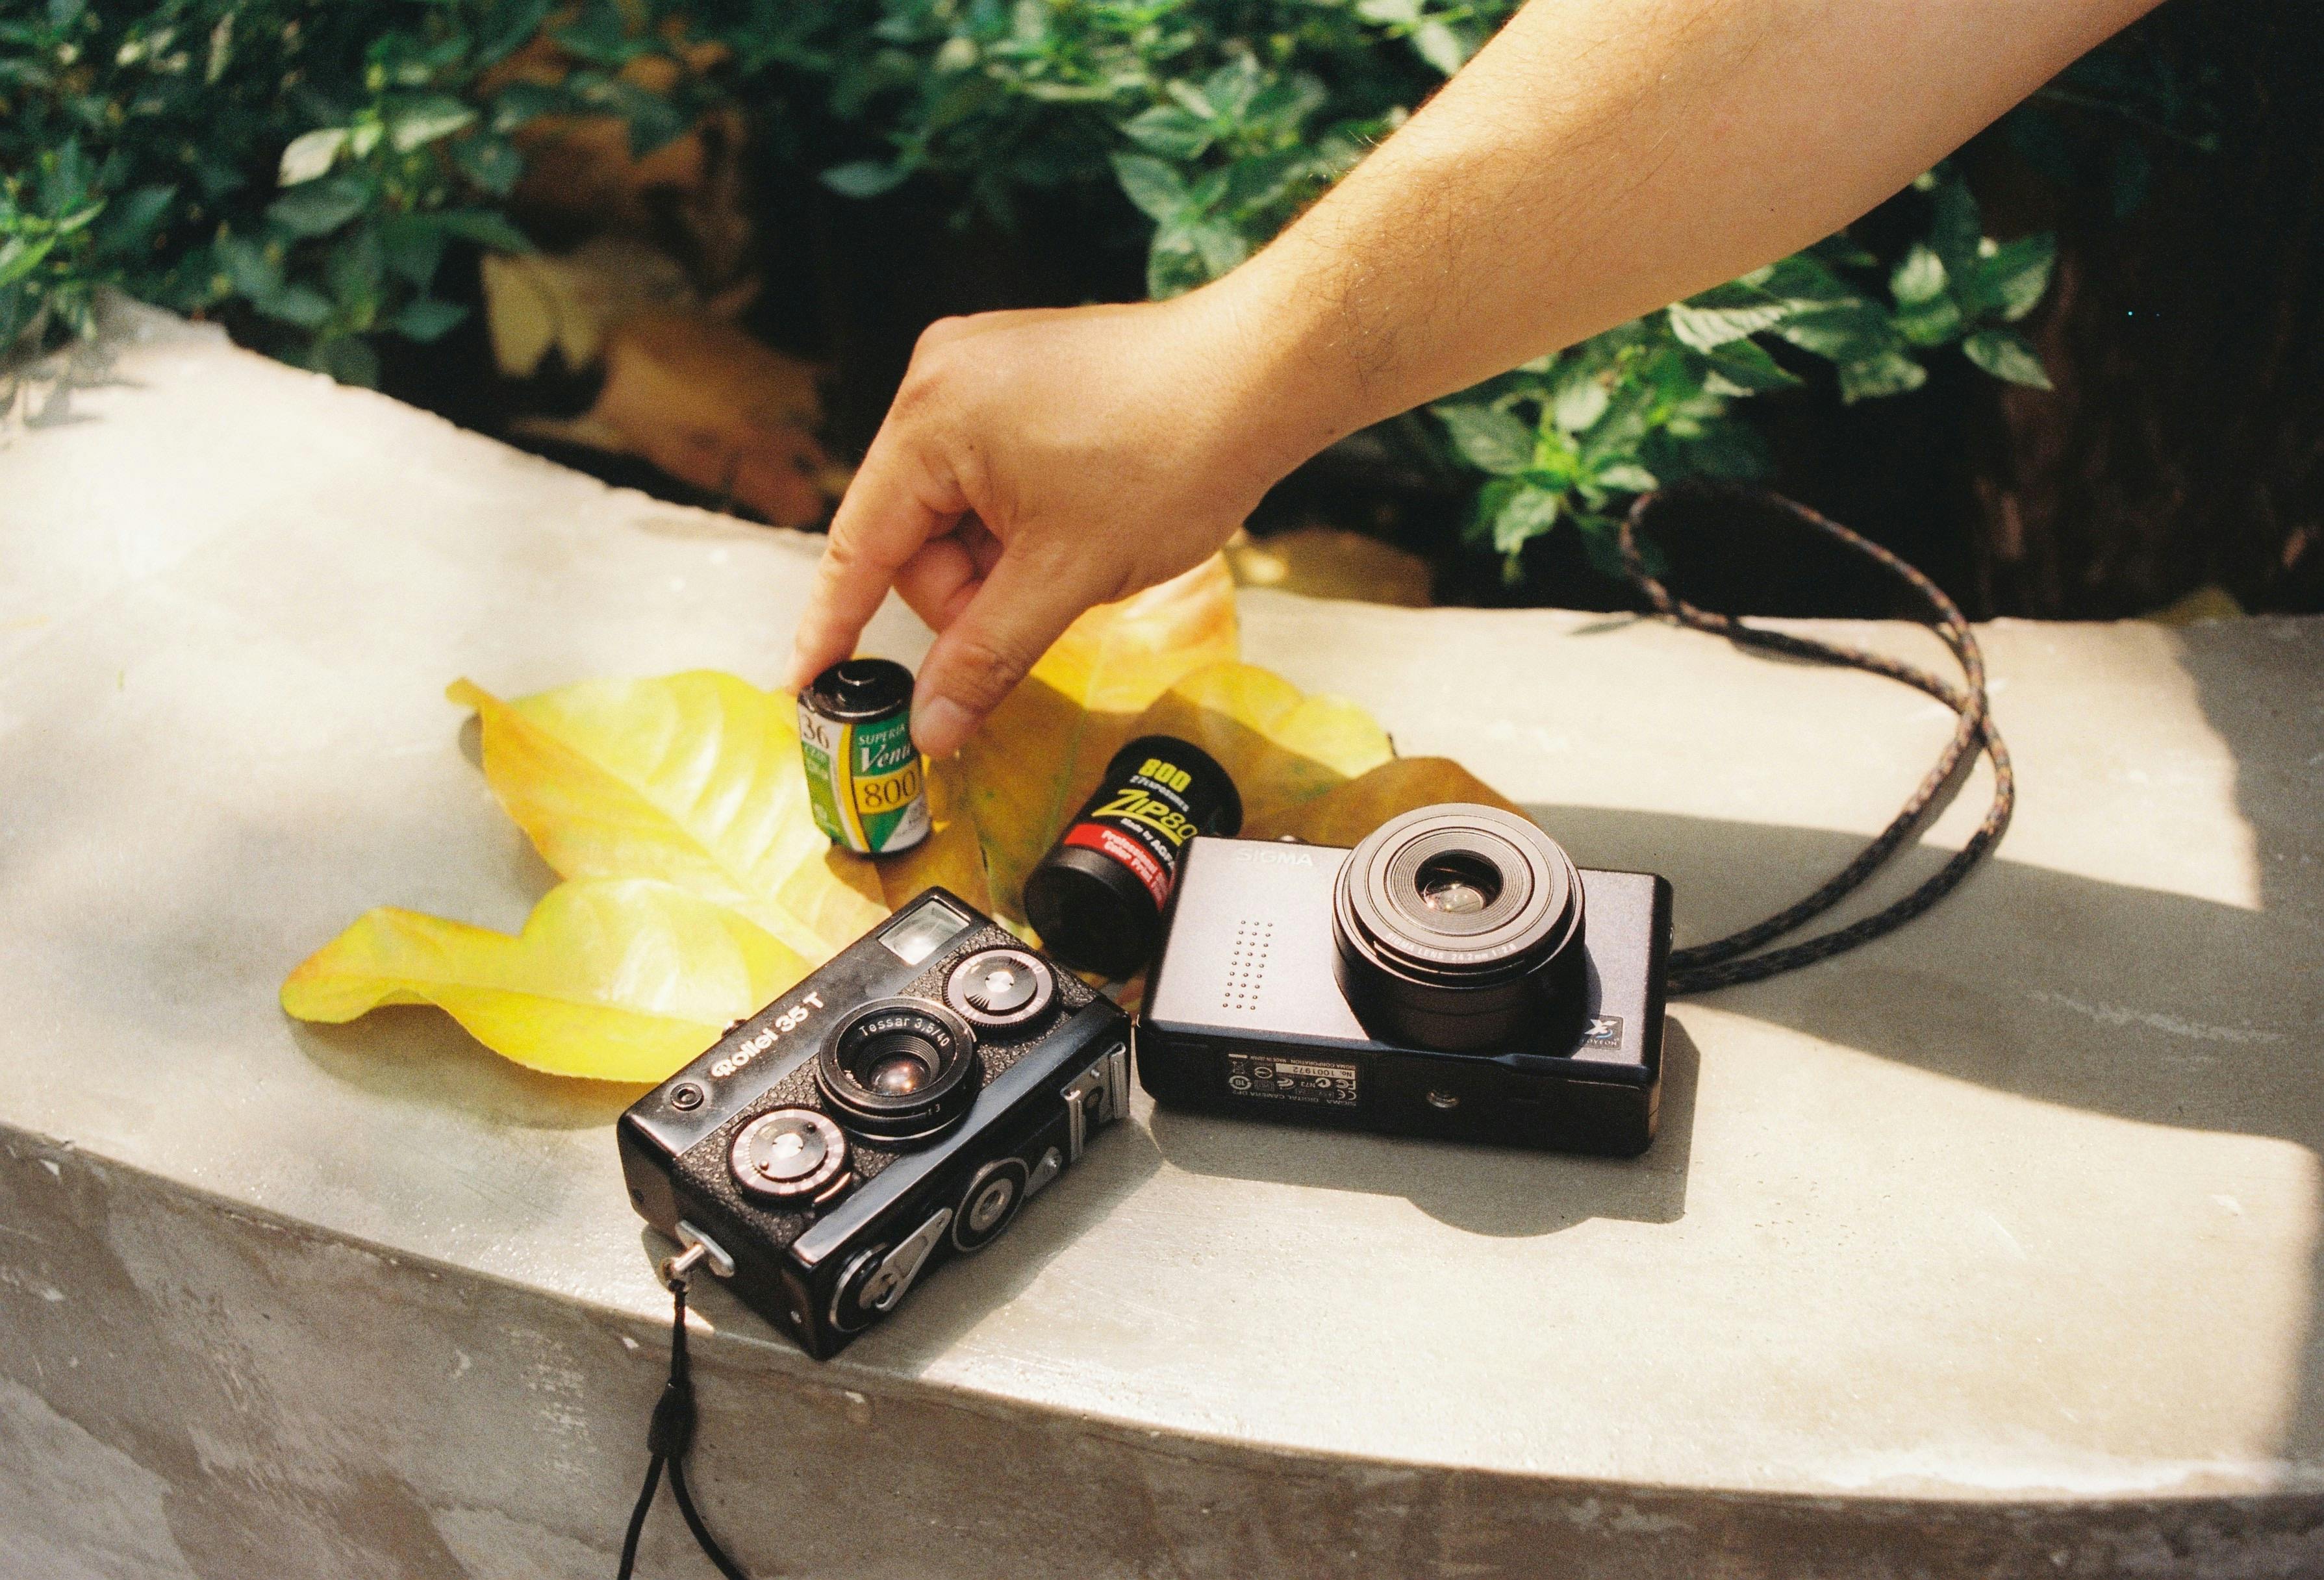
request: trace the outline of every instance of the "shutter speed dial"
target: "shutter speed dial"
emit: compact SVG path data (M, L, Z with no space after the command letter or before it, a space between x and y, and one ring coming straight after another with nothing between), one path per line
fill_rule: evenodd
M813 1197L841 1180L848 1168L849 1150L844 1134L829 1117L813 1109L788 1106L764 1113L737 1134L730 1153L730 1171L746 1191L786 1200Z
M1010 1028L1032 1023L1049 1007L1055 995L1055 979L1049 969L1026 951L1004 947L979 951L959 961L947 978L945 996L947 1005L973 1024L984 1029Z

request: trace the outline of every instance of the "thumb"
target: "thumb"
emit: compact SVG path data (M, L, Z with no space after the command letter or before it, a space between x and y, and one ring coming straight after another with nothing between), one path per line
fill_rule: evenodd
M936 639L920 668L913 706L913 733L918 749L933 758L955 751L1019 683L1069 624L1099 598L1071 568L1052 563L1036 563L1026 553L1004 553L963 611Z

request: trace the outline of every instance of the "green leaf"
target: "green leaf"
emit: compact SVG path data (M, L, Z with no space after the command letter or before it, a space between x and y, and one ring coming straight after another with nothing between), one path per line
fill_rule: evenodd
M1428 64L1448 78L1459 71L1468 60L1470 51L1467 45L1452 29L1441 20L1430 19L1420 23L1411 35L1411 42L1416 53Z
M371 204L373 193L367 182L351 171L303 183L272 203L266 211L269 218L297 237L309 238L327 234L346 224Z
M1600 469L1590 480L1597 488L1611 492L1642 493L1652 491L1660 486L1658 478L1644 465L1635 463L1619 463Z
M386 265L392 272L424 290L433 280L447 242L447 233L431 216L410 215L394 216L381 223L377 229Z
M422 296L408 304L390 320L391 326L404 337L421 343L433 342L464 320L468 316L468 308L464 306Z
M1494 522L1504 507L1517 492L1530 485L1515 478L1497 478L1489 482L1480 490L1462 531L1463 540L1481 546L1490 541Z
M504 197L514 188L523 170L523 158L510 141L495 134L466 138L453 146L454 163L482 190L495 197Z
M143 250L174 199L179 188L174 185L155 185L138 188L110 206L103 225L99 229L99 244L107 252L118 254Z
M1893 319L1895 329L1907 340L1917 346L1931 347L1944 344L1959 335L1966 323L1960 307L1949 295L1941 295L1934 299L1900 310Z
M1856 299L1855 293L1840 277L1822 261L1806 254L1795 254L1743 277L1743 280L1754 286L1767 295L1792 304L1797 308L1843 303Z
M1536 434L1512 414L1490 406L1452 403L1431 407L1433 413L1443 421L1457 449L1471 464L1489 473L1505 476L1521 473L1530 464L1536 446Z
M671 101L627 81L616 83L613 99L627 124L629 148L632 159L641 159L684 135L690 127L688 117Z
M2005 321L2015 322L2029 314L2048 290L2057 253L2054 235L2044 232L2002 244L1990 257L1980 259L1978 279L1981 291L1992 299Z
M1505 555L1516 555L1526 543L1550 531L1556 523L1563 503L1561 494L1544 489L1521 484L1507 497L1491 520L1491 540L1494 549Z
M1958 179L1947 177L1939 179L1933 193L1933 211L1930 244L1949 269L1957 276L1968 272L1974 265L1982 234L1979 207L1965 183Z
M246 236L226 235L215 243L214 253L237 293L254 301L271 296L281 289L283 282L281 265L260 243Z
M1605 413L1611 397L1605 384L1594 374L1579 369L1559 384L1550 406L1554 427L1567 434L1579 434L1591 427Z
M326 261L326 274L333 293L341 306L354 311L368 307L375 299L384 271L383 251L373 226L358 227L333 243Z
M1238 214L1265 207L1281 198L1305 161L1305 154L1296 150L1241 159L1228 168L1221 206Z
M528 42L540 31L550 9L552 0L503 0L492 8L492 24L478 38L474 58L477 65L493 65Z
M1231 122L1240 121L1263 84L1255 62L1245 54L1213 72L1202 85L1202 96L1222 117Z
M1713 392L1727 395L1749 395L1795 386L1802 381L1777 363L1763 346L1752 341L1742 339L1702 354L1714 381L1723 386Z
M1863 362L1898 351L1898 336L1886 315L1870 303L1860 299L1803 311L1785 320L1777 330L1783 338L1815 354L1839 363Z
M309 330L318 327L330 318L335 305L329 298L309 285L292 282L263 293L246 293L254 308L265 317Z
M893 189L908 179L911 172L908 167L900 162L887 162L867 160L848 162L823 170L820 179L826 188L843 196L862 199L875 198Z
M279 161L278 184L286 188L327 175L347 142L349 133L346 127L327 127L308 132L292 140L284 150Z
M459 101L444 96L429 96L399 105L388 116L390 143L399 152L408 152L468 127L478 118L475 109Z
M1115 154L1111 161L1122 188L1139 208L1158 223L1174 218L1189 205L1190 194L1185 183L1175 170L1152 157L1130 154Z
M1210 278L1215 279L1229 272L1247 259L1250 253L1249 242L1230 225L1214 222L1205 222L1188 227L1186 232Z
M1861 400L1889 397L1914 390L1926 382L1926 370L1907 354L1892 350L1856 362L1844 363L1838 368L1842 401L1850 404Z
M1891 291L1901 305L1914 306L1928 303L1944 295L1948 277L1944 262L1927 245L1915 243L1891 275Z
M1990 374L2009 382L2045 390L2053 388L2034 347L2017 332L2005 329L1987 329L1971 335L1963 344L1963 351L1971 362Z
M366 341L353 335L337 335L318 342L310 354L310 363L341 382L368 388L377 387L380 371L377 354Z
M1696 350L1706 352L1781 324L1792 309L1785 302L1764 299L1731 306L1702 306L1690 301L1672 305L1667 310L1671 330L1682 343Z
M1121 127L1123 133L1140 147L1168 159L1185 161L1199 157L1213 142L1213 134L1209 124L1177 106L1155 106L1134 117Z
M1417 25L1421 17L1420 0L1360 0L1355 8L1359 17L1381 27L1412 27Z
M59 238L52 234L34 240L21 236L12 238L0 246L0 287L8 286L27 277L55 245ZM39 291L35 287L35 300Z
M486 208L445 209L433 216L437 226L444 233L503 253L527 253L536 251L530 240L502 214Z

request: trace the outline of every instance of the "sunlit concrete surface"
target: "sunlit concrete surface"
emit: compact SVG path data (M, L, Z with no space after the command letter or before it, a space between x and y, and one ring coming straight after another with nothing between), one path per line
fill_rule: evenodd
M2263 619L2190 628L1997 624L1983 631L2023 798L2000 859L1919 924L1840 961L1676 1006L1665 1135L1643 1161L1616 1163L1288 1132L1140 1110L987 1253L930 1281L886 1327L821 1366L711 1291L696 1482L714 1521L761 1573L825 1576L2292 1575L2324 1572L2324 1351L2317 1341L2324 1015L2324 621ZM609 1125L630 1095L527 1075L420 1009L323 1030L286 1021L273 997L282 974L367 905L392 902L512 930L549 877L488 795L445 683L465 674L506 696L583 677L715 666L771 680L805 588L814 542L610 490L413 411L152 318L0 437L0 1575L45 1576L534 1576L609 1574L665 1359L667 1306L620 1182ZM1534 810L1586 862L1667 873L1688 939L1750 921L1821 879L1892 813L1947 733L1941 711L1886 682L1756 657L1658 624L1572 613L1388 610L1253 594L1243 604L1250 657L1370 707L1408 752L1452 752ZM650 1575L707 1575L665 1506L646 1548ZM871 646L910 658L926 638L891 609ZM1842 635L1935 657L1923 632L1857 624ZM1932 836L1956 844L1984 804L1978 777Z

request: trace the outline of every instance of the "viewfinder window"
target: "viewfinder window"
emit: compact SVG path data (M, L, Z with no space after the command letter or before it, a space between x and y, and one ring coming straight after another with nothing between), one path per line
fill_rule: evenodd
M917 965L969 926L968 918L940 900L930 898L906 914L881 933L882 945L906 963Z

